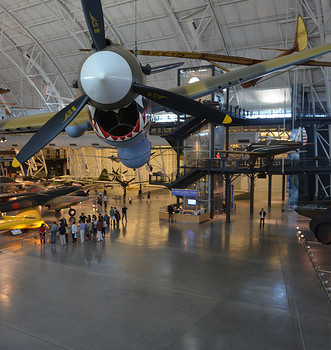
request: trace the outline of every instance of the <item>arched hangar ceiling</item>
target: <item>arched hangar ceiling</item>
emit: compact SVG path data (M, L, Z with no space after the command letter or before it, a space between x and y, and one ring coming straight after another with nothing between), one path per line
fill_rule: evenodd
M268 59L277 55L277 51L261 50L262 47L277 48L291 48L294 39L296 19L299 13L304 17L309 33L309 47L317 46L331 41L330 0L139 0L102 0L107 37L129 49L133 49L137 36L138 49L195 51L234 55L264 59ZM6 96L6 100L22 106L38 107L43 105L56 110L75 95L75 90L71 87L72 81L77 75L80 61L84 54L78 49L90 47L91 43L79 0L1 0L0 7L0 85L11 90ZM329 96L329 79L327 71L320 68L307 68L299 67L300 77L303 83ZM177 82L176 70L149 76L148 84L163 88L169 88L175 86ZM285 87L291 84L293 71L267 80L259 86ZM139 56L141 63L154 66L179 61L178 59ZM193 67L207 62L187 60L184 67ZM223 65L231 69L229 65Z

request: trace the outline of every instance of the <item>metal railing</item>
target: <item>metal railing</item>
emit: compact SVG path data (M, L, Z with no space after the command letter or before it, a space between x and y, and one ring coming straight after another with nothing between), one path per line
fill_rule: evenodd
M28 235L26 234L19 235L11 237L5 237L7 238L0 237L0 253L3 253L4 251L11 250L21 249L24 247L24 243L27 247L28 245L32 246L31 242L32 238L34 244L39 243L39 232L32 232L34 233ZM45 240L46 242L48 236L49 238L50 234L51 233L46 233Z

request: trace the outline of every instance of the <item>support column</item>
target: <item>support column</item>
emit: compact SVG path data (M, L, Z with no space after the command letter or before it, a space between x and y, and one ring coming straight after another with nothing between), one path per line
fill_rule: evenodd
M252 175L248 175L250 179L250 214L253 215L254 213L254 182L255 178L253 173Z
M209 185L209 197L210 209L209 207L210 213L210 218L213 219L214 215L215 207L214 186L214 173L209 173L208 177ZM215 125L212 121L210 124L210 131L209 129L210 134L209 153L209 158L214 158L215 156L215 151L214 153L215 147ZM211 162L209 162L209 167L211 166Z
M286 185L286 175L282 175L282 201L286 200L285 199Z
M271 208L271 204L272 190L272 175L269 174L268 177L268 208Z
M180 140L177 140L177 165L176 178L177 180L180 176L180 154L182 150L181 148L181 144ZM177 208L179 208L180 199L177 195L176 197L177 201Z
M230 223L231 205L231 177L229 173L227 173L225 177L225 203L226 219L226 223Z

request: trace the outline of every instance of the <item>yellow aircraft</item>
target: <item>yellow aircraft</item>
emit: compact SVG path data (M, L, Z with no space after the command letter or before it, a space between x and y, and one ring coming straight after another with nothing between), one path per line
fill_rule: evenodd
M8 216L0 214L0 230L5 231L9 230L22 229L31 229L40 228L41 224L45 224L47 228L48 226L42 219L39 213L36 209L29 209L21 212L15 216Z

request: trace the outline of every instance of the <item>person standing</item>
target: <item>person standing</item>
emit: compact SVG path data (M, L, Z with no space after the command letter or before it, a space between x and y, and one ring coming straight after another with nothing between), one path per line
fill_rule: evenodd
M115 206L114 208L116 223L117 227L119 224L120 218L121 216L119 211Z
M168 220L169 222L173 222L174 220L173 216L174 214L174 209L172 205L170 203L168 206L168 212L169 216Z
M84 243L85 239L85 222L82 222L81 220L80 225L80 242L83 243Z
M108 214L107 215L107 211L104 216L104 219L106 222L108 228L110 223L110 218Z
M56 234L58 230L58 224L57 226L56 222L54 222L51 228L51 243L56 243Z
M105 192L103 199L104 205L104 209L106 213L107 208L107 204L108 198Z
M98 242L103 240L102 235L102 227L103 225L101 220L98 220L96 227L97 229L97 240Z
M113 223L115 228L115 211L113 207L111 205L110 213L111 225L111 227Z
M65 234L66 228L64 223L62 222L61 221L59 230L61 245L66 245L66 241Z
M102 236L105 237L106 230L108 226L107 225L106 221L103 217L103 220L99 220L102 221L103 226L102 227Z
M87 241L90 241L92 236L92 225L93 227L91 220L87 220L86 229L86 235Z
M260 229L262 224L264 228L264 226L265 216L267 215L265 211L264 212L264 208L261 208L261 211L259 213L260 219L260 223L259 225Z
M72 235L72 242L76 242L77 240L77 235L78 229L76 224L74 220L73 222L71 231Z
M46 224L42 223L39 229L40 238L40 242L41 244L45 244L45 238L46 230L45 225Z
M122 222L124 218L125 217L126 222L127 220L127 208L124 204L124 207L122 207Z
M150 191L148 191L147 196L147 202L148 204L151 200L151 195Z
M87 218L84 214L85 213L82 213L79 218L81 223L84 223L84 225Z

